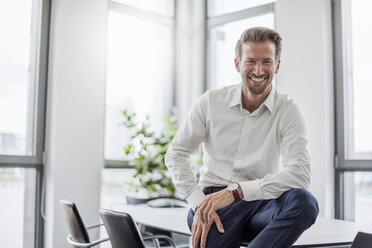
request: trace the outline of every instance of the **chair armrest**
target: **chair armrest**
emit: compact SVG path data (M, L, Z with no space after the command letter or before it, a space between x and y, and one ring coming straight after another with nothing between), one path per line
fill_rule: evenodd
M94 237L94 241L95 240L99 238L99 232L100 234L99 230L101 229L98 229L102 226L104 226L104 224L103 223L99 224L93 225L86 227L87 232L88 231L92 231L93 234L93 231L91 230L96 230Z
M86 248L97 245L101 243L109 240L109 238L105 238L93 241L89 243L83 243L77 242L73 240L71 235L69 234L67 238L67 242L72 245L77 247Z
M92 229L97 228L104 225L103 223L99 224L93 225L86 227L87 231L88 229Z
M163 235L153 235L144 237L143 236L143 240L164 240L168 242L172 247L176 248L176 246L173 240L167 236Z

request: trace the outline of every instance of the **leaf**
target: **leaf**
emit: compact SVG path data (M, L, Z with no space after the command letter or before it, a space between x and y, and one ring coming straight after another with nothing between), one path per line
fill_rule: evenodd
M132 185L133 188L140 189L144 189L149 193L158 193L156 194L167 193L174 194L176 190L169 175L170 174L165 166L164 157L169 146L174 136L178 129L177 121L174 115L170 115L164 119L164 124L162 130L155 130L150 123L150 117L147 115L144 121L137 121L136 119L137 113L131 113L126 109L122 112L124 120L122 123L126 130L132 134L130 144L124 147L125 156L130 156L133 160L135 172L133 177L137 180Z

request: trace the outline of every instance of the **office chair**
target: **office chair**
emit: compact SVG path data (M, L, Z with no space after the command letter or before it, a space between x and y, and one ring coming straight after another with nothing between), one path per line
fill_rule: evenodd
M134 205L145 204L151 207L158 208L169 208L188 207L186 201L165 197L154 197L145 199L133 197L126 195L127 205ZM141 234L164 235L172 238L179 248L187 248L189 245L189 237L182 235L173 233L154 227L137 224L140 230ZM160 244L163 245L168 244L167 242L161 240Z
M372 247L372 234L362 232L358 232L352 243L351 248L363 248Z
M87 227L85 227L75 204L71 202L64 200L60 200L60 204L64 215L69 232L67 239L68 243L75 247L85 247L85 248L94 246L109 240L109 238L105 238L92 241L90 241L89 236L87 231L101 226L104 224L99 224Z
M145 248L144 241L152 240L156 248L160 247L159 240L164 240L172 246L170 247L176 248L176 246L172 239L167 236L163 235L153 235L142 237L139 231L137 226L129 214L108 210L100 209L100 216L103 221L111 243L112 248Z

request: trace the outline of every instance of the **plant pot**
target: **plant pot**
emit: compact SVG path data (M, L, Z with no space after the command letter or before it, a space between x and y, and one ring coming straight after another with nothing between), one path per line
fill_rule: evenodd
M151 197L146 198L130 195L126 195L127 204L130 205L146 204L146 203L151 207L160 207L158 208L167 207L173 207L171 208L178 207L188 207L188 206L185 200L178 199L174 197L165 196Z
M134 196L126 195L127 204L129 205L133 205L144 204L149 201L152 200L157 199L160 197L155 197L143 198Z

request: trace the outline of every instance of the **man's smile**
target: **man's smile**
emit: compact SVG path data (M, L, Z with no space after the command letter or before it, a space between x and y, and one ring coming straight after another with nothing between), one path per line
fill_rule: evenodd
M269 77L265 76L258 77L252 76L248 76L249 79L255 83L262 83Z

